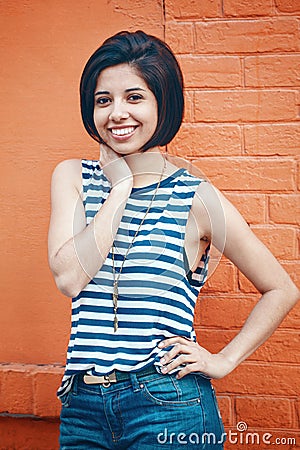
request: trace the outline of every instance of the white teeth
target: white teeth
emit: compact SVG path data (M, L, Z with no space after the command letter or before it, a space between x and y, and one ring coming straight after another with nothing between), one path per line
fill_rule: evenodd
M112 134L119 136L127 135L128 134L132 133L135 129L135 127L131 126L133 127L121 128L111 129Z

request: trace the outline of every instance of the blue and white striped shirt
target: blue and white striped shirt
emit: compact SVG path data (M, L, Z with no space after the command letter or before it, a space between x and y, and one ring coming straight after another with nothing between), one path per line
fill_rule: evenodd
M112 255L110 251L101 269L72 302L72 326L65 373L58 395L62 395L69 390L74 375L80 371L87 372L96 375L106 375L114 370L129 371L138 371L153 364L159 364L159 359L166 350L156 347L160 341L166 338L178 335L195 340L193 322L195 305L199 292L207 277L209 246L203 256L196 271L192 273L187 271L184 244L186 224L193 199L198 186L203 180L195 177L184 169L178 169L175 173L162 180L152 205L128 254L119 279L118 316L119 326L116 333L113 326L114 315L112 298L113 286ZM125 208L115 239L115 264L117 276L127 249L147 209L157 186L157 183L141 188L133 188ZM88 225L107 198L111 187L97 161L83 159L82 167L83 201Z

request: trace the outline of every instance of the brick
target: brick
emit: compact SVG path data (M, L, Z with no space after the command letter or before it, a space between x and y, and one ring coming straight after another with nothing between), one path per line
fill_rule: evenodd
M295 428L300 430L300 400L298 399L295 403L296 417L295 424Z
M281 364L272 364L255 363L251 361L247 361L242 364L227 376L219 380L215 380L214 383L219 394L237 394L260 395L268 395L281 396L285 398L298 396L300 379L300 369L299 365Z
M278 56L273 55L269 56L265 56L245 57L245 85L251 87L285 87L300 86L300 56L296 55L282 55Z
M288 159L239 157L234 158L229 157L225 158L219 157L204 157L193 161L193 165L199 168L219 189L229 191L255 191L284 192L293 191L295 186L294 174L295 170L295 164L293 160Z
M49 369L48 369L34 375L34 415L41 417L59 417L61 406L60 402L56 396L56 392L61 382L61 371L59 370L53 371L49 373Z
M295 259L296 247L296 230L291 227L275 226L277 227L265 226L261 227L253 225L252 230L261 241L269 248L276 258L287 260L291 260Z
M293 419L292 418L292 406L290 401L286 399L271 398L249 397L236 397L235 402L235 406L237 417L237 421L245 421L249 427L253 427L282 428L292 428Z
M224 16L232 17L263 16L271 15L273 11L273 4L272 0L253 0L250 2L247 0L239 0L238 2L235 0L223 0L223 6Z
M300 46L299 37L299 31L296 18L291 17L287 18L278 18L263 20L240 20L236 21L232 20L201 22L195 23L196 41L196 51L199 53L205 53L209 54L214 53L251 53L274 52L286 52L299 51Z
M299 13L300 11L300 7L299 0L275 0L275 5L277 9L281 12L292 13Z
M56 391L60 383L63 373L63 367L46 365L44 366L39 366L31 364L2 364L0 367L0 413L19 414L34 414L38 416L58 417L60 408L60 404L56 398Z
M249 224L260 224L265 222L266 212L266 196L263 194L254 194L226 193L226 196L240 212L247 222Z
M33 414L33 388L32 375L27 366L17 365L13 365L0 366L1 375L0 396L0 413L19 414Z
M256 293L258 292L254 285L239 271L238 272L238 286L240 291L244 293Z
M237 296L215 296L203 294L200 298L196 305L195 327L211 327L218 328L223 330L238 329L243 325L246 319L257 302L258 298L254 296L245 297Z
M221 415L224 426L228 426L232 424L232 412L231 414L232 406L232 402L230 396L217 396L217 400Z
M182 56L178 58L183 71L185 86L190 87L238 87L242 86L242 76L241 61L239 57L231 56Z
M297 119L298 110L297 106L296 91L286 90L282 91L278 90L241 90L237 91L232 90L216 91L195 91L195 121L200 122L245 122L243 123L266 121L276 121L293 120Z
M0 439L1 450L11 450L15 449L22 450L59 450L59 421L49 421L37 420L26 418L18 418L0 417L0 433L1 441Z
M87 9L85 1L78 3L79 8L73 9L71 19L69 4L55 0L50 3L46 2L38 6L33 4L29 7L27 3L20 4L17 13L12 12L17 8L11 9L9 5L12 1L6 2L5 14L6 18L3 24L4 30L2 43L18 45L23 44L23 49L28 48L31 52L34 47L40 49L40 63L46 62L50 57L49 71L56 59L56 55L63 57L68 47L74 53L72 58L64 56L60 63L62 73L69 68L62 63L68 61L67 66L71 66L78 53L82 57L80 65L82 65L86 56L91 49L101 43L103 39L120 30L131 30L144 29L148 32L163 37L163 9L161 1L151 0L114 0L104 3L94 0L90 0ZM82 33L82 38L79 45L73 37L79 28ZM42 32L50 21L53 25L46 34ZM11 31L18 29L18 33L10 37ZM24 72L29 68L24 67ZM65 45L60 45L61 41ZM18 47L10 47L13 49Z
M146 27L148 33L156 35L162 38L163 36L163 9L160 1L146 0L126 0L125 2L122 0L111 0L105 7L105 14L106 20L109 20L109 5L114 10L110 20L115 25L120 24L117 28L119 31L121 25L123 29L130 29L130 31L134 31L138 29L145 29ZM90 1L90 5L99 22L99 15L103 14L102 4L98 3L94 4ZM99 28L94 25L94 31L97 31L99 36ZM83 27L82 18L80 21L81 27ZM83 17L86 17L83 11L82 13Z
M285 224L291 224L300 225L300 192L299 194L279 195L274 195L270 196L269 201L269 216L271 221L276 223Z
M251 360L269 362L284 362L294 364L300 364L299 332L300 331L284 331L278 328L268 340L253 353L249 359Z
M281 263L283 267L287 272L293 281L296 285L300 285L300 266L299 261L296 262L284 261Z
M183 121L184 123L189 122L194 122L194 92L192 91L184 90L184 96L185 104L184 113L184 117Z
M298 302L296 306L292 309L283 321L279 327L281 329L295 329L299 328L300 312L300 302ZM299 267L299 262L298 265Z
M166 24L165 39L172 49L176 54L188 53L192 53L194 50L194 35L193 28L194 30L193 24L185 23L167 22Z
M166 0L165 3L166 16L169 20L172 19L178 19L182 20L193 19L200 19L204 17L215 17L220 16L221 10L220 0L201 1L195 0Z
M204 328L195 328L197 338L197 342L203 347L212 353L217 353L221 351L234 337L238 332L238 330L231 330Z
M188 124L184 124L175 138L168 146L170 153L183 157L192 158L203 156L209 156L218 155L222 156L227 155L232 156L241 155L241 131L239 125L230 125Z
M298 123L291 124L276 124L271 124L245 125L244 129L245 145L245 152L250 155L298 155L300 146L300 128Z
M218 308L218 298L215 305L221 313L225 316L224 320L217 320L214 315L216 325L220 324L218 329L208 328L196 328L197 342L212 353L217 353L223 349L235 336L240 331L234 328L235 324L230 327L224 326L225 319L228 318L231 323L235 321L230 318L230 311L238 311L241 307L244 313L238 313L240 326L238 327L240 330L255 304L250 305L250 300L247 308L244 303L240 298L235 303L228 301L229 304L222 309ZM300 364L299 343L299 331L277 329L267 341L258 348L252 355L248 356L247 361L294 364ZM212 301L210 311L213 312ZM211 320L207 322L213 323Z
M211 266L213 265L213 261L211 261L211 265L208 278L202 291L203 293L218 292L233 292L237 290L236 275L236 270L233 264L227 263L222 262L218 264L216 268ZM213 272L210 271L213 270Z
M297 181L297 185L299 192L300 190L300 161L298 162L297 173L297 179L298 177Z

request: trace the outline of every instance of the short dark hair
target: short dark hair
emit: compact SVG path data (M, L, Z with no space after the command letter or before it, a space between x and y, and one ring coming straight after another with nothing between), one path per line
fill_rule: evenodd
M140 31L133 32L122 31L107 39L90 57L82 73L80 84L80 98L82 119L85 127L90 136L98 142L103 142L95 127L93 115L94 111L94 94L99 74L106 68L125 63L136 69L156 98L158 109L158 122L154 134L141 150L145 151L156 146L163 146L169 143L177 133L182 122L184 105L182 72L176 59L169 46L158 38Z

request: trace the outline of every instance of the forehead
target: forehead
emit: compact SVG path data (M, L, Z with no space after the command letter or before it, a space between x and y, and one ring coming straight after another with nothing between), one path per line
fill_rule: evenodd
M140 87L144 89L148 89L147 85L144 80L140 75L135 68L128 64L120 64L118 65L109 67L103 70L98 77L96 85L96 89L102 88L106 90L113 89L123 90L134 87Z

